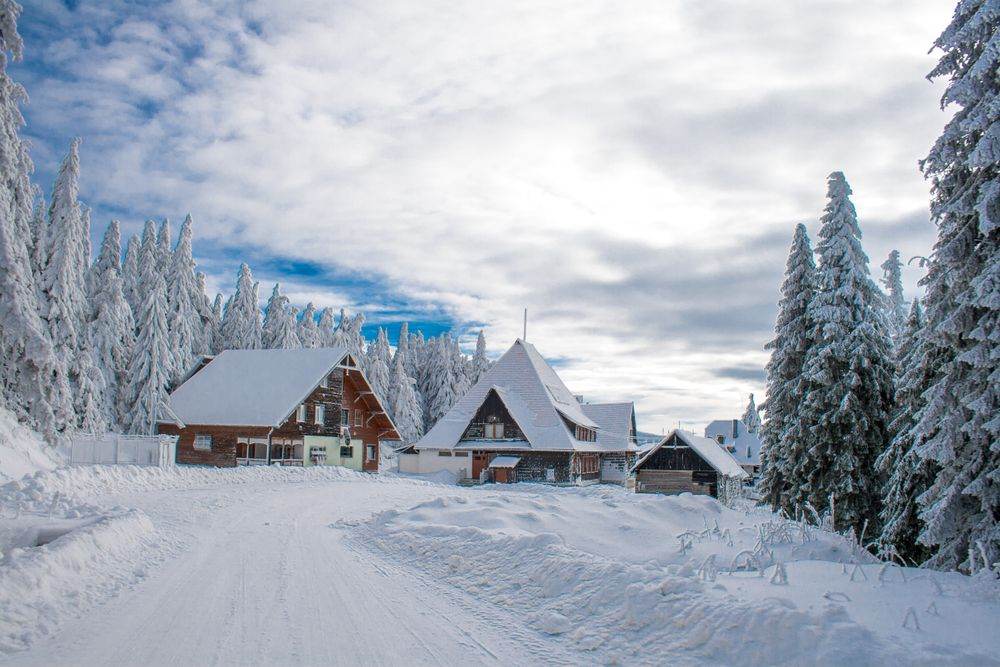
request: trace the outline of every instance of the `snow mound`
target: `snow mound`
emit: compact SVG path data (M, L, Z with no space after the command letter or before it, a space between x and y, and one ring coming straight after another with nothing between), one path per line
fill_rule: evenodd
M139 560L142 553L153 541L154 532L152 524L142 512L132 510L94 520L66 533L43 546L33 547L15 547L5 553L0 564L0 654L24 649L40 637L51 634L65 618L78 615L84 610L106 599L144 576Z
M386 511L358 529L367 543L481 599L488 599L524 618L532 628L581 650L583 661L604 662L749 665L846 664L999 664L1000 642L988 628L1000 625L1000 607L995 599L975 598L969 578L930 579L927 573L866 563L847 564L855 555L841 536L815 531L801 543L768 540L776 564L747 567L762 526L779 521L773 514L727 509L710 498L687 496L660 497L631 495L619 490L524 488L528 491L476 492L439 498L403 511ZM921 630L904 627L904 619L912 606ZM677 534L705 535L684 549ZM956 637L951 630L964 623L975 627ZM976 606L976 621L968 623L968 606ZM780 563L788 578L775 575Z
M16 479L39 470L51 470L63 464L60 454L52 447L45 443L36 432L19 423L14 415L7 409L0 406L0 482Z

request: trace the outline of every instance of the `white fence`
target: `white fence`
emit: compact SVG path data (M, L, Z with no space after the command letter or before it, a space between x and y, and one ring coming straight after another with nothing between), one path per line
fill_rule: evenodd
M71 438L71 465L136 465L166 467L174 466L177 437L162 435L149 436L106 433L108 434L77 434Z

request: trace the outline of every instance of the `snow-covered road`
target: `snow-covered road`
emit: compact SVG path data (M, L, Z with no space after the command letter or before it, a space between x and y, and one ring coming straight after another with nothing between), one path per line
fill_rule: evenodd
M150 555L158 560L143 568L144 580L76 620L69 621L51 637L37 641L28 651L10 656L9 664L24 665L357 664L454 664L572 662L563 650L493 605L478 604L474 597L435 582L411 568L389 561L353 542L349 530L337 528L338 522L355 523L385 509L409 506L440 493L440 488L426 485L323 481L298 484L261 484L149 492L114 497L113 501L145 511L154 524L160 542Z

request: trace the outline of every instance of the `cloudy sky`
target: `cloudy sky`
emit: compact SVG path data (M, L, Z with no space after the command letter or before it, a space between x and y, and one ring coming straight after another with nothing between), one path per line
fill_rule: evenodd
M928 252L934 233L927 215L928 188L916 167L947 118L937 104L943 85L924 79L937 57L927 51L949 18L952 4L941 0L680 1L338 2L323 1L239 3L22 0L25 60L11 69L32 99L25 110L39 184L46 190L72 136L82 136L82 196L93 211L95 237L113 217L131 234L146 218L195 219L196 253L213 289L229 292L240 260L249 262L266 295L279 279L295 302L362 310L374 323L416 322L430 334L449 327L468 336L485 326L492 353L501 353L520 332L522 307L529 308L528 338L555 364L571 389L592 399L636 399L641 429L653 431L739 415L748 393L763 391L764 343L770 335L783 266L794 223L805 221L815 235L829 171L843 170L851 181L874 271L892 247L908 257ZM920 269L904 272L911 294Z

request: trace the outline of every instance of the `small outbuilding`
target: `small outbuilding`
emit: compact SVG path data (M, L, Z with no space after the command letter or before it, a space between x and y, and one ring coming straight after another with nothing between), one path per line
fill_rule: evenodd
M685 492L710 495L725 503L742 494L743 484L751 477L731 454L722 448L713 440L678 429L669 434L658 443L644 452L630 471L634 477L636 491L642 493L680 494Z

